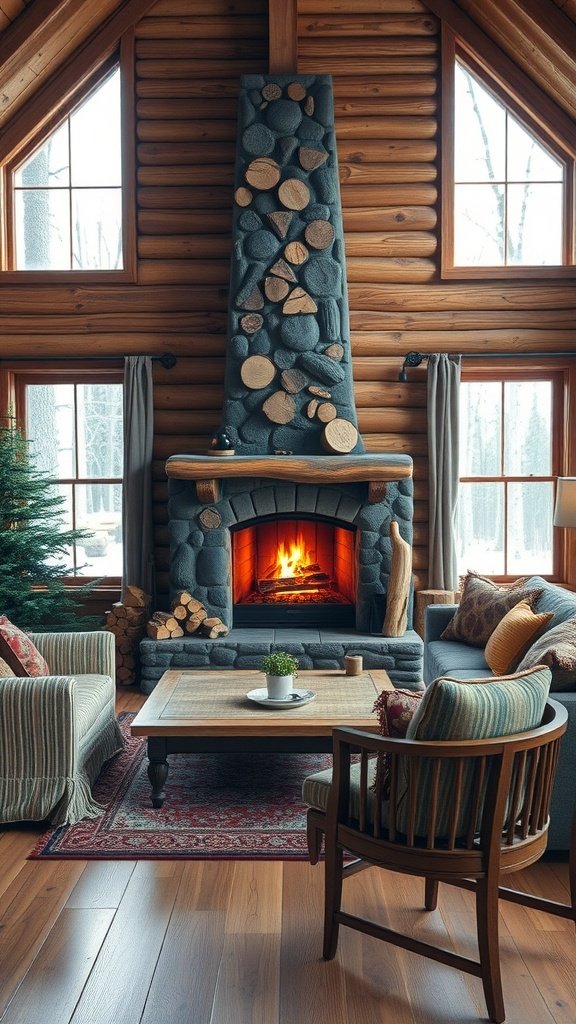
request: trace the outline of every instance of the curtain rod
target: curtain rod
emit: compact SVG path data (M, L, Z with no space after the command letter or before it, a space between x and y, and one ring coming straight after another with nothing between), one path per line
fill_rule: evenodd
M154 355L150 357L153 361L158 361L166 369L171 369L177 364L177 357L173 354L169 352L158 356ZM105 361L109 360L129 358L125 356L105 355L84 355L78 358L82 361ZM65 356L55 356L37 357L36 361L47 361L51 362L62 361L68 361L77 357L67 355ZM3 361L14 362L20 361L27 362L31 361L30 357L24 357L9 357L4 360L0 359L0 366Z
M538 352L506 352L472 353L460 353L462 360L473 359L482 359L487 360L492 359L515 358L546 358L571 357L576 358L576 351ZM417 351L410 351L405 357L397 379L401 382L408 382L407 367L416 367L429 357L429 353L421 353ZM450 355L457 353L447 353Z

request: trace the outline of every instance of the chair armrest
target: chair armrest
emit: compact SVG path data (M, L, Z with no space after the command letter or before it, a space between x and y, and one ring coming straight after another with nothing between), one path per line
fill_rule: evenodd
M444 604L440 605L428 605L426 609L425 624L425 635L426 643L440 639L442 633L454 615L459 606L457 604L447 605Z
M42 676L38 677L0 677L0 776L25 779L31 775L46 775L48 766L60 775L69 775L73 773L77 745L76 740L75 703L76 680L70 676Z
M115 635L109 631L46 633L31 633L31 639L46 660L53 675L96 674L109 675L115 683Z

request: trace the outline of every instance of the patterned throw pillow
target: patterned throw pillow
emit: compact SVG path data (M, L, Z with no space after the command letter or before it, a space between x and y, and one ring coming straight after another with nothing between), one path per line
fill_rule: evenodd
M0 615L0 655L8 664L12 670L12 674L16 676L43 676L51 674L49 668L45 660L35 646L28 635L15 626L5 615Z
M554 612L535 613L527 601L521 601L508 612L496 627L488 640L484 654L487 663L494 674L501 676L513 670L523 656L534 639L539 636L554 617Z
M558 624L536 640L528 650L518 666L518 671L530 668L537 664L547 664L552 672L551 692L569 691L576 689L576 618L572 618Z
M412 740L433 741L484 739L504 736L529 730L540 725L550 687L551 673L547 667L541 664L523 672L497 678L461 679L439 677L429 684L408 726L406 738ZM417 796L419 811L416 824L416 834L426 834L427 818L433 787L431 769L424 764L420 771ZM449 795L454 790L456 769L452 767L443 772L438 798L438 807L445 810L439 814L437 835L446 835L449 829ZM467 830L474 785L471 772L465 769L460 780L462 799L462 810L456 833L462 835ZM407 817L407 786L399 799L397 811L398 827L403 832Z
M13 677L14 673L12 669L4 659L0 657L0 678Z
M441 635L441 639L457 640L473 646L484 648L493 631L509 610L521 601L527 600L532 608L543 590L527 589L523 586L524 580L519 580L509 588L500 588L490 580L470 571L465 578L462 595L457 611Z
M425 687L420 691L410 691L398 689L392 690L383 690L375 702L373 708L377 715L381 734L388 737L404 738L411 720L425 691ZM379 755L374 786L375 791L380 793L382 797L389 798L389 757L385 754Z

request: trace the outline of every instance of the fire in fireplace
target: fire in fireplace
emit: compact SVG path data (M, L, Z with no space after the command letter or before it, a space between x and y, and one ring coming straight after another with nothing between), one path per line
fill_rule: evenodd
M332 623L353 625L356 587L355 528L311 518L274 518L232 530L232 551L234 622L239 625L260 622L270 625L291 622L317 626Z

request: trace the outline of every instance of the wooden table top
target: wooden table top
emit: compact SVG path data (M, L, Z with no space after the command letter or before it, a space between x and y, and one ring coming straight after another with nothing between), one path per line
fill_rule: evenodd
M247 699L246 694L252 690L265 688L265 676L258 670L219 671L215 670L174 669L166 671L130 726L132 735L159 736L309 736L329 735L336 726L347 726L377 732L378 722L372 708L376 697L384 689L394 689L385 670L365 671L356 676L347 676L343 670L307 670L298 672L297 688L313 690L316 698L305 705L273 710Z

